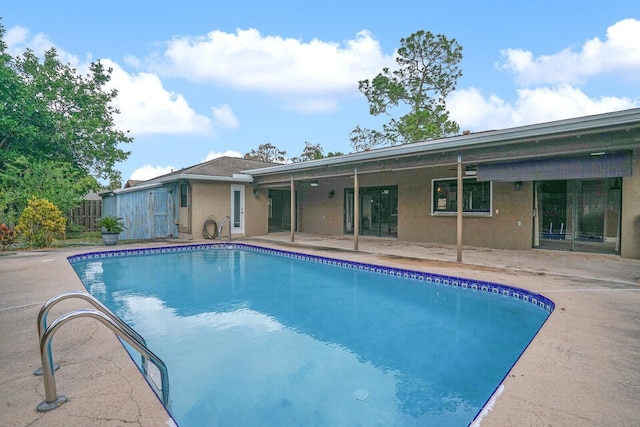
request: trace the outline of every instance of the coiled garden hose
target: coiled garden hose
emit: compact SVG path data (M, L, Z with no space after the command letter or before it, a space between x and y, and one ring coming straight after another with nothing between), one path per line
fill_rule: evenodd
M205 221L203 227L203 229L202 233L204 238L209 239L214 239L217 237L218 233L218 227L214 217L208 217ZM213 233L209 233L209 226L213 224Z

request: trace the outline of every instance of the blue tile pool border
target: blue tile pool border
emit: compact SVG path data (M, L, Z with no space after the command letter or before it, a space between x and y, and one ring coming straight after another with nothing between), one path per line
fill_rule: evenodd
M92 252L69 256L68 260L71 264L82 261L119 257L187 252L209 250L219 250L240 249L329 265L415 280L434 283L509 297L530 303L545 310L550 314L555 308L555 304L548 298L542 295L512 286L490 282L405 269L396 268L313 255L232 242L233 243L208 243L146 248L125 249L108 251Z

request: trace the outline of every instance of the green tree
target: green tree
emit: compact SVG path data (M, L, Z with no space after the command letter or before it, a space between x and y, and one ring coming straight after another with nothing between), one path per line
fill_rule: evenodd
M295 157L290 160L295 163L304 161L321 159L330 157L334 157L344 155L344 153L340 152L330 152L325 155L322 147L319 143L314 145L307 141L305 141L305 147L300 157Z
M458 66L462 58L462 47L453 39L448 39L443 35L434 35L430 32L420 30L408 37L400 40L401 46L398 50L396 60L398 68L394 70L386 68L371 80L363 80L359 82L359 90L367 97L370 115L390 114L390 110L396 107L408 107L409 112L397 119L393 118L379 130L362 129L359 125L350 133L350 140L353 148L358 151L381 145L392 145L418 142L450 135L459 132L459 126L449 119L449 113L446 109L445 99L455 89L457 80L462 74Z
M315 160L324 158L324 151L319 143L314 145L307 141L305 141L305 146L302 153L299 157L291 158L292 162L296 163L311 160Z
M113 182L120 182L120 172L114 169L117 162L125 160L130 154L119 147L133 140L115 126L113 118L119 112L112 104L118 91L106 88L113 71L104 67L99 61L91 64L87 75L81 75L68 64L62 64L55 49L49 49L41 60L31 49L16 57L11 56L4 41L5 29L0 24L0 218L19 215L31 195L40 195L56 203L65 213L70 201L82 199L78 193L97 188L97 179Z
M112 180L120 175L114 168L115 164L126 159L130 154L118 147L122 143L128 143L133 140L115 126L113 117L120 112L111 104L117 95L117 90L104 87L109 82L112 70L104 67L99 61L91 64L88 75L81 77L73 67L60 63L56 50L52 48L46 52L42 63L32 50L27 50L21 57L17 57L10 63L22 86L21 90L14 91L15 96L6 99L17 107L14 111L26 111L24 117L17 117L8 109L3 109L3 113L13 117L8 118L19 125L18 130L23 127L33 130L26 135L19 132L1 132L2 149L29 156L66 161L98 179Z
M243 157L245 159L255 160L268 162L283 163L286 161L286 152L279 149L275 146L270 143L266 143L264 144L260 144L257 150L253 149L248 153L245 153Z
M0 222L15 223L17 218L27 205L29 199L33 196L48 200L65 213L76 207L86 194L99 188L98 182L92 177L85 174L65 161L30 159L25 156L18 156L10 161L5 162L5 168L0 170L0 182L2 186L0 193L0 213L4 212L4 218L0 218Z

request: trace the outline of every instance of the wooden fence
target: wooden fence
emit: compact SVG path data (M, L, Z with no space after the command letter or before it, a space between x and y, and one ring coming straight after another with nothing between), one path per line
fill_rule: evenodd
M85 231L99 231L99 229L96 225L96 221L101 217L101 200L84 200L79 207L76 208L71 211L68 216L68 224L76 224L83 227Z

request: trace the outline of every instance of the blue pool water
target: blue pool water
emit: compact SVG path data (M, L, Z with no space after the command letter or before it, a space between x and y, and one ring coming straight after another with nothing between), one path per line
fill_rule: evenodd
M69 258L86 288L145 338L150 349L167 363L170 378L171 412L180 427L245 425L312 426L382 426L467 425L474 419L550 314L554 304L545 298L502 285L324 259L240 245L229 246L204 245L193 247L124 251L119 254L91 254Z

